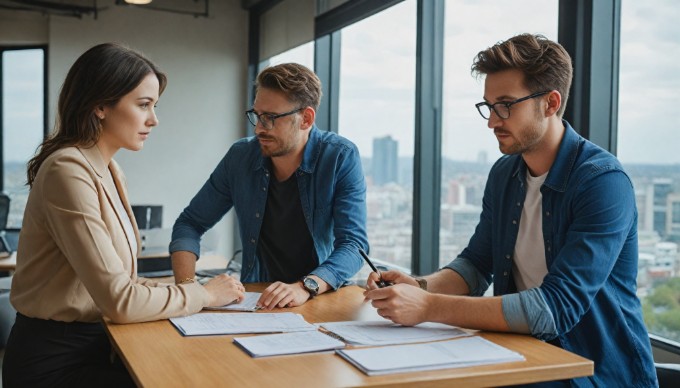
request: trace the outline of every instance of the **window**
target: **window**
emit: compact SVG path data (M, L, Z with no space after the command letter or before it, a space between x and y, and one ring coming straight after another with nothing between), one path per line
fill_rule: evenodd
M305 66L313 70L314 68L314 42L312 41L286 51L280 54L273 56L259 64L259 72L268 66L272 66L284 63L297 63Z
M638 294L643 304L645 322L650 333L680 342L680 258L678 246L680 238L680 141L677 132L675 103L680 89L678 54L672 54L680 52L680 25L676 22L680 14L680 9L675 2L660 0L641 2L627 0L622 2L621 13L621 30L618 141L618 156L634 183L638 210L639 261L638 266Z
M0 123L2 131L2 190L10 196L10 210L7 227L12 228L21 228L24 209L28 195L28 186L26 186L26 163L31 158L42 141L45 133L45 104L44 85L45 81L44 60L45 53L43 48L19 49L0 49L2 56L0 60L2 71L2 123Z
M471 63L478 52L498 42L520 33L541 33L550 39L557 40L558 1L523 0L504 3L488 0L474 2L460 1L447 1L445 16L443 112L442 123L442 162L440 230L440 266L447 264L465 248L479 220L483 193L488 173L492 165L501 155L492 132L475 108L474 104L483 100L484 79L474 79L470 72Z
M352 141L359 147L367 184L367 207L368 213L367 228L372 257L410 270L411 260L413 178L412 173L414 148L416 37L416 0L407 0L341 30L340 77L338 133Z

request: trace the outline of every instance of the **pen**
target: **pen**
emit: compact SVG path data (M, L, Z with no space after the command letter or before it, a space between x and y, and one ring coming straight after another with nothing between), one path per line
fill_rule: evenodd
M391 284L382 280L382 277L380 272L377 268L371 261L368 255L362 250L364 249L359 248L359 251L361 255L375 273L377 273L380 278L380 279L377 283L378 287L381 288L391 285Z

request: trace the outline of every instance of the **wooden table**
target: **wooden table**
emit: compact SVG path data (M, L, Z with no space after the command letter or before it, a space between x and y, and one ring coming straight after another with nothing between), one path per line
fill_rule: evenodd
M406 386L448 387L453 386L496 386L573 378L593 375L593 362L564 350L525 335L482 332L476 333L493 342L522 354L527 361L491 365L386 375L369 377L333 353L321 353L261 358L253 359L232 343L232 336L183 337L168 320L122 325L107 323L106 327L114 347L139 386L150 387L180 386L185 387L297 387ZM370 304L363 303L362 288L350 286L338 291L324 294L299 307L275 310L296 312L304 315L306 320L311 323L352 320L373 320L379 318ZM261 291L266 284L248 284L248 291Z
M8 257L0 258L0 271L14 271L16 268L16 251L11 253Z

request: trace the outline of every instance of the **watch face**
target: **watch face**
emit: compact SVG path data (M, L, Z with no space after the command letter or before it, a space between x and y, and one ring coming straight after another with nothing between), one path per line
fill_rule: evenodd
M318 290L318 283L312 278L306 277L303 283L306 289L313 292L317 292Z

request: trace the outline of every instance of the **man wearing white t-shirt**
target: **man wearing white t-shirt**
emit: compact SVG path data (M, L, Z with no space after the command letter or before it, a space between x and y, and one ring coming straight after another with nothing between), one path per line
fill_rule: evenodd
M418 279L396 271L382 272L382 280L394 283L391 287L378 288L379 274L369 275L367 297L382 316L404 325L414 325L427 320L475 329L529 334L594 361L596 373L591 377L549 383L550 385L647 387L657 385L649 338L642 317L641 305L635 293L638 255L637 236L637 213L632 183L619 162L614 156L582 137L562 118L572 78L571 58L562 46L539 35L522 34L488 48L477 55L472 68L476 74L485 76L484 101L475 105L493 131L503 155L490 170L485 190L480 221L468 245L456 259L436 273ZM493 283L494 297L478 297Z

